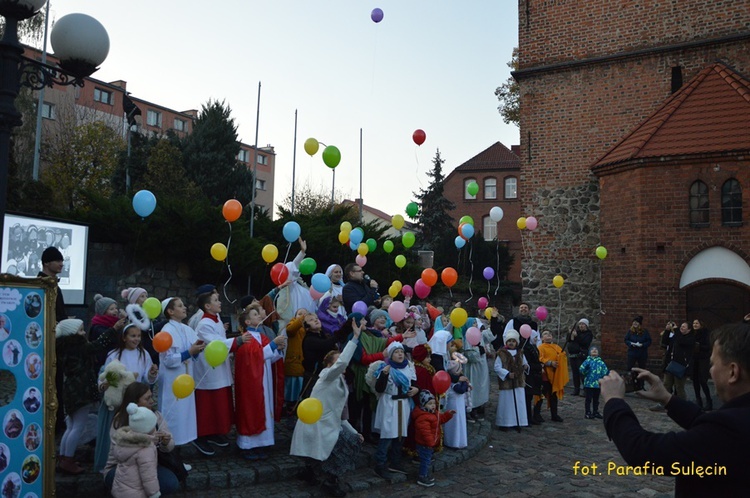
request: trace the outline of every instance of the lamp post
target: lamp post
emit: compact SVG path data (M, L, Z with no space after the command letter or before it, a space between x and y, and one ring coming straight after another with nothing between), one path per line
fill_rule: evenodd
M13 129L21 125L21 115L15 106L15 100L22 86L37 90L55 85L67 85L84 86L84 78L92 74L105 59L109 50L109 38L104 28L98 21L84 14L70 14L60 18L52 31L50 39L59 67L54 67L23 56L23 48L18 39L18 23L37 14L48 0L0 0L0 14L5 18L5 30L0 41L0 245L4 237L4 218L6 207L10 153L10 140Z

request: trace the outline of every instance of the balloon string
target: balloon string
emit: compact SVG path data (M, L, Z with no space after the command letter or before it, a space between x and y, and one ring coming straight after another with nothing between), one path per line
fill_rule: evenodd
M470 297L463 302L467 303L473 299L473 294L472 287L474 266L472 257L473 255L473 246L470 240L469 243L469 260L471 267L470 274L469 289Z
M227 243L227 256L225 260L229 276L225 283L224 282L223 291L225 298L230 304L234 304L236 301L236 299L230 300L227 294L227 286L233 277L231 266L229 262L229 249L231 244L232 234L232 224L228 222L229 226L229 237Z
M422 187L422 183L419 177L419 167L418 150L418 146L415 146L415 158L416 164L415 175L420 187Z
M494 295L496 296L498 292L500 284L499 271L499 238L496 238L496 258L497 256L496 270L497 286L495 290Z
M176 396L171 403L171 404L165 412L162 412L162 417L166 419L166 416L171 410L174 406L177 400ZM208 373L209 372L207 369L206 371L199 381L195 384L193 392L195 391Z
M488 280L487 283L488 286L487 291L487 296L489 299L490 289L490 285L491 287L490 280Z
M558 330L557 339L558 345L560 342L561 320L562 310L561 292L561 288L558 288Z
M288 259L289 254L291 247L291 241L288 245L284 260L284 263L285 265Z

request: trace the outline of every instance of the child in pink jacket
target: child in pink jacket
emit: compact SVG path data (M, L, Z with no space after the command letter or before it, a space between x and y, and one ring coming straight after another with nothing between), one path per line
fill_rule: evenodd
M157 473L157 449L153 439L157 420L156 415L152 410L131 403L126 407L129 415L129 425L120 428L112 435L113 453L117 461L117 466L111 492L113 498L157 498L161 496Z

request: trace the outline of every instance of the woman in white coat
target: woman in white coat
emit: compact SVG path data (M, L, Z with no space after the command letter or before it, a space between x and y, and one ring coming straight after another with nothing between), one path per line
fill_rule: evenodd
M343 473L353 469L363 438L342 416L348 397L348 389L343 375L358 345L360 333L366 322L364 320L359 324L352 318L353 335L341 354L332 350L324 359L325 368L320 372L319 377L311 393L311 397L320 400L323 406L323 414L315 424L307 424L298 419L292 438L290 454L306 458L305 479L314 484L319 477L328 492L334 496L342 496L346 494L338 480Z
M187 309L181 299L171 297L162 301L162 310L164 315L169 321L163 326L162 331L172 336L172 346L166 351L160 353L160 360L158 382L158 409L163 415L172 431L172 435L176 445L188 444L197 438L197 430L195 400L194 392L184 399L177 399L173 393L172 384L179 375L186 374L193 377L195 361L206 345L198 341L196 332L182 322L187 317Z

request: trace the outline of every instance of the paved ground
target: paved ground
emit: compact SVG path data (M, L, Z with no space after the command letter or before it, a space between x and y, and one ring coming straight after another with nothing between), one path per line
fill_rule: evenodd
M546 422L542 425L523 429L521 433L497 431L490 420L469 426L469 448L462 450L446 450L436 461L437 486L426 488L416 485L417 465L411 464L412 471L409 476L399 475L397 482L389 483L374 475L368 459L374 448L366 447L358 462L358 469L344 479L353 496L372 497L435 496L448 494L456 496L500 496L519 497L548 495L586 497L604 496L608 497L629 496L659 497L672 495L674 482L671 477L643 476L622 476L608 470L608 465L625 465L615 447L607 438L601 420L584 420L584 398L567 395L561 403L560 412L565 421L561 423ZM260 464L247 462L239 458L236 450L225 450L216 458L204 459L189 449L182 450L186 461L194 466L188 481L188 488L181 496L201 498L259 496L317 497L325 495L322 491L294 478L302 466L298 460L288 456L290 431L281 423L277 431L277 446L270 459ZM98 476L86 475L80 478L58 477L58 496L103 496ZM658 432L680 429L664 414L648 411L652 403L628 394L628 399L645 428ZM597 464L597 475L583 475L575 470L576 461L582 467ZM494 413L496 395L493 391L489 413Z

